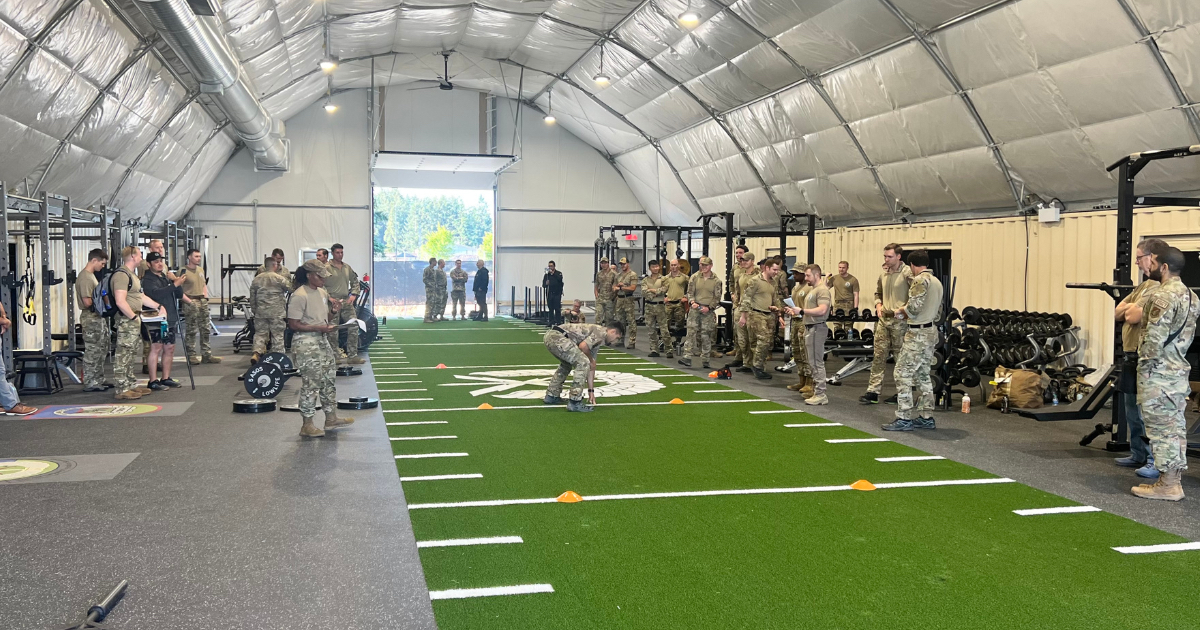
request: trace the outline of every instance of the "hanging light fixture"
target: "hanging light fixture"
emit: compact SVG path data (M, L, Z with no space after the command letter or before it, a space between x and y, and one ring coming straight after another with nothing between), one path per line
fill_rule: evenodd
M337 111L338 107L336 104L332 103L331 96L327 96L324 103L323 107L326 112L331 114Z
M599 86L604 86L609 84L611 80L604 70L604 46L601 42L600 51L600 67L598 73L593 78L594 82Z
M332 73L338 66L338 59L333 56L327 56L319 62L319 66L322 71L326 73Z
M699 14L692 8L690 0L688 0L686 8L678 17L679 22L687 28L692 28L699 24L700 20Z
M548 110L546 114L543 119L546 124L552 124L556 122L556 119L553 114L552 101L552 96L553 92L551 91L547 93L548 97Z

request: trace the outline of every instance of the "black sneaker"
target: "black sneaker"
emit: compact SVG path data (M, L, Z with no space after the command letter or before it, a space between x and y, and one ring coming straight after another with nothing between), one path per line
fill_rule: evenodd
M735 372L744 373L752 373L754 372L753 368L743 365L736 368Z
M879 394L872 392L868 392L859 398L859 402L862 404L879 404Z
M743 366L743 362L740 358L728 364L727 365L726 367L734 368L741 367Z
M678 360L678 364L682 365L686 367L692 367L692 363L690 358L685 357Z
M170 388L169 386L163 383L159 380L155 380L148 383L146 387L152 390L159 391L166 390Z
M894 405L898 404L898 396L894 394L890 397L884 400L885 403L888 404Z
M914 429L932 430L936 429L935 421L933 418L919 417L911 422Z
M768 373L763 370L757 368L753 368L753 372L756 379L761 380L770 380L773 378L771 374Z
M82 390L85 392L103 392L108 390L109 388L102 386L98 386L94 387L86 387Z
M654 357L658 357L661 355L656 351L650 351L647 356L652 358Z
M901 419L896 419L891 423L881 426L882 430L887 431L912 431L914 428L914 424L912 421Z
M178 388L182 386L180 382L172 378L165 379L160 379L160 383L170 388Z

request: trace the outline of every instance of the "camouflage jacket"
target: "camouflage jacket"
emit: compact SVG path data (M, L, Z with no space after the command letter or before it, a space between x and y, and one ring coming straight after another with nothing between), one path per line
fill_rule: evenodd
M1143 320L1145 330L1138 352L1138 370L1152 380L1161 375L1175 376L1181 372L1186 374L1191 368L1185 355L1192 343L1200 310L1200 299L1176 276L1163 284L1145 297Z
M449 276L453 285L452 290L456 292L465 292L465 286L469 276L468 272L464 269L455 268L450 271Z
M280 274L273 272L266 272L255 277L250 286L250 292L249 299L253 314L257 318L281 318L285 317L287 297L290 290L290 282Z

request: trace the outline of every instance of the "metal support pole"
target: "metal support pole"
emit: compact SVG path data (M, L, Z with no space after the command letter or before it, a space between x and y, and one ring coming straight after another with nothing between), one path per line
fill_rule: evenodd
M647 257L648 249L648 233L646 229L642 229L642 251L643 255L642 260L642 274L644 277L648 272L648 255Z
M816 220L817 218L815 214L810 214L807 216L808 220L807 251L808 259L808 264L814 264L815 260L816 246L815 242L816 230Z
M516 289L515 285L512 285L511 288L510 311L510 315L515 318L516 314L516 305L515 301L516 297Z
M0 182L0 246L7 248L8 238L8 197L6 184ZM8 373L12 373L12 350L16 343L16 327L13 326L9 338L2 344L3 360ZM10 297L11 288L7 289L0 289L0 302L3 306L4 312L15 323L19 318L14 311L14 304ZM7 250L0 253L0 279L11 280L10 275L11 271L9 258Z
M75 286L76 273L74 268L73 249L73 219L70 201L68 197L64 202L64 215L65 221L63 225L65 268L66 299L68 350L74 352L77 348L77 341L75 331L76 315Z
M43 353L49 357L51 350L50 284L51 274L49 254L49 203L47 193L41 191L39 207L39 239L41 270L41 299L42 345Z
M779 240L780 242L780 257L782 261L782 266L785 274L788 267L786 263L787 237L789 226L792 216L786 213L781 215L780 224Z

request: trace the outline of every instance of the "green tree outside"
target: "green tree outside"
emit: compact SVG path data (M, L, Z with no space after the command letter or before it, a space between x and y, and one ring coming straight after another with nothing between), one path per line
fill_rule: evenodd
M477 253L478 259L491 261L493 254L493 233L489 231L484 236Z
M425 242L421 249L424 258L435 257L441 259L450 258L453 253L454 236L445 226L438 226L437 230L431 232L426 235Z
M376 189L375 205L376 209L374 226L376 251L377 256L393 257L422 255L432 234L444 228L449 234L448 251L442 257L466 250L491 251L491 246L483 247L485 237L492 233L492 214L484 196L480 195L476 202L468 205L458 196L422 197L402 194L398 189ZM439 242L446 237L438 236Z

